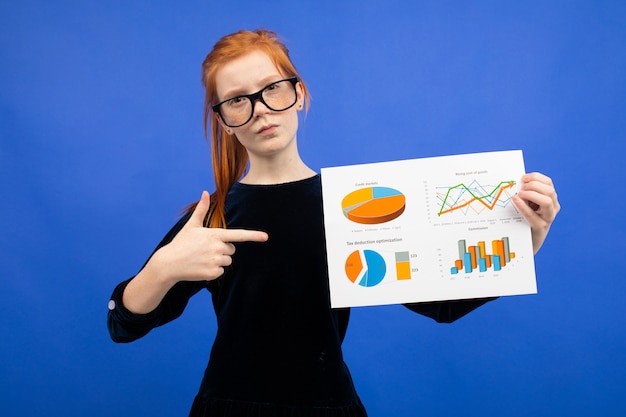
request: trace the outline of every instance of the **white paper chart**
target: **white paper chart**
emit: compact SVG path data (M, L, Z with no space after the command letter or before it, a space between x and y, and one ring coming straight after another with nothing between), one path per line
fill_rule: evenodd
M530 227L511 200L525 171L522 151L503 151L438 157L327 168L321 170L331 298L332 308L529 294L537 292Z

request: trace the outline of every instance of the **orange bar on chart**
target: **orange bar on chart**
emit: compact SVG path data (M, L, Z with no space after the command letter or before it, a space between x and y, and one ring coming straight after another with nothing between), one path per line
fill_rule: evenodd
M471 257L471 261L472 269L476 269L478 261L477 260L477 247L475 246L470 246L468 249L469 254L470 252Z
M463 269L463 261L461 260L455 260L454 264L456 268L460 271Z
M500 252L500 248L497 240L493 240L492 243L492 254L493 256L497 256L501 258L503 257L501 253Z
M504 242L501 240L493 240L492 243L493 255L496 255L500 257L500 264L503 268L506 264L504 246Z
M397 279L400 280L407 280L411 279L411 271L410 262L396 262Z
M486 250L486 246L484 241L481 241L477 243L477 245L480 251L479 256L479 258L485 258L487 253Z

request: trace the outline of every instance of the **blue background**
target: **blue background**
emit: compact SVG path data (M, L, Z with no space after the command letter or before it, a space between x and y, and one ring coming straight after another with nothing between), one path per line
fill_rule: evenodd
M212 189L209 151L202 135L201 61L218 37L242 28L268 27L280 33L292 51L292 58L312 92L312 107L299 133L301 153L312 168L480 151L524 149L527 171L541 171L553 177L563 208L536 260L539 295L500 298L451 325L440 325L398 306L355 308L343 349L358 390L371 416L459 416L626 415L626 299L623 178L626 130L626 1L308 1L66 1L2 1L0 8L0 333L0 416L186 416L203 372L216 326L208 292L195 296L182 318L129 345L110 342L105 324L108 298L115 284L135 273L185 205L198 199L202 189Z

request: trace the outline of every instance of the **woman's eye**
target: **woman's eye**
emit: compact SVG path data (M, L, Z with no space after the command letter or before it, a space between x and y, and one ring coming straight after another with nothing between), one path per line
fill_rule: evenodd
M225 105L233 107L239 106L243 103L244 103L246 99L243 97L235 97L231 99L227 100Z

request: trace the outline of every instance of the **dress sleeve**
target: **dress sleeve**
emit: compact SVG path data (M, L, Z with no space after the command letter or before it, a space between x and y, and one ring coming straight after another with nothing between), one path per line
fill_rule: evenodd
M485 298L431 302L404 304L405 307L412 311L431 318L440 323L451 323L455 321L488 302L496 299L498 297L494 297L490 298Z
M123 305L122 297L124 290L132 278L130 278L116 286L109 302L109 309L107 323L110 336L114 342L131 342L144 336L152 329L167 323L179 317L184 310L191 296L207 286L207 282L179 282L170 289L161 302L152 312L145 314L134 314ZM176 235L188 221L190 215L186 215L179 220L154 250L151 256L159 249L171 242Z

